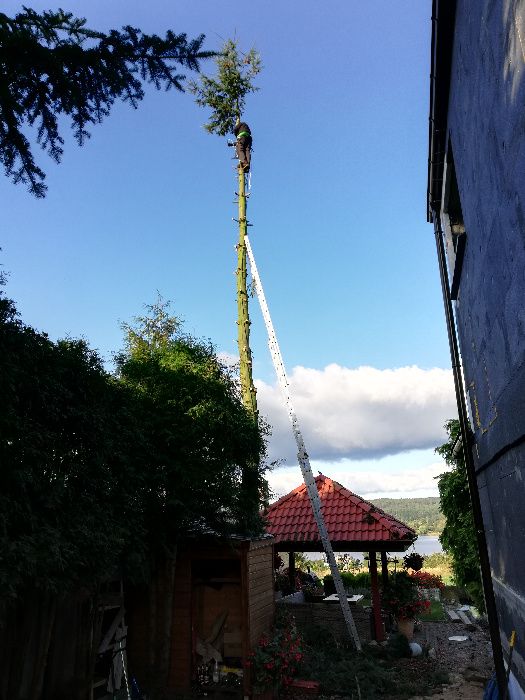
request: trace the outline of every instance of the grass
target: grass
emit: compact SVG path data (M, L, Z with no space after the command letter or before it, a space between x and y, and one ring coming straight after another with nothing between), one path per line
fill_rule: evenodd
M423 571L427 572L432 574L441 576L443 581L447 585L451 585L453 581L453 574L452 569L450 565L446 565L433 568L428 567L423 567Z
M445 621L447 618L443 606L441 602L436 600L432 600L430 610L426 613L420 616L421 621L428 622L432 622Z

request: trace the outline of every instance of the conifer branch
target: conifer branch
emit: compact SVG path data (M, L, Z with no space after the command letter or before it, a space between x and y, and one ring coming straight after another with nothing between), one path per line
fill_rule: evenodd
M112 30L106 34L86 28L86 21L62 10L39 13L26 7L12 19L0 12L0 158L6 173L16 183L23 182L36 197L45 197L44 172L35 162L29 141L24 132L25 126L36 127L37 142L56 163L62 158L64 141L59 131L58 118L62 114L70 118L76 142L81 146L90 135L89 127L104 120L116 100L121 100L136 108L144 96L143 83L151 84L157 89L184 91L185 75L180 72L180 67L199 72L199 61L214 56L214 52L202 50L205 35L189 40L186 34L176 34L170 29L163 38L156 35L147 35L130 26L123 27L122 31Z

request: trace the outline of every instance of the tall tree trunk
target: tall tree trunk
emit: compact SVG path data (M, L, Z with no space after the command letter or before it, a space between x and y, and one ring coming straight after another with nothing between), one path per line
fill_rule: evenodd
M247 233L247 211L245 185L245 175L241 165L239 163L238 174L238 186L239 240L237 247L237 298L238 318L237 322L238 328L238 346L240 361L240 380L243 403L256 419L257 413L256 391L253 383L252 368L252 358L250 346L250 324L248 307L247 284L247 269L245 237Z
M238 346L240 362L240 379L242 400L246 408L252 415L256 423L258 418L256 391L253 381L252 366L252 357L250 345L250 325L247 289L247 258L245 238L247 231L247 212L245 182L245 174L240 163L238 169L238 185L239 239L237 247L237 272ZM259 492L258 463L244 465L242 477L242 485L243 511L249 515L245 519L244 527L249 531L251 518L255 519L259 510Z

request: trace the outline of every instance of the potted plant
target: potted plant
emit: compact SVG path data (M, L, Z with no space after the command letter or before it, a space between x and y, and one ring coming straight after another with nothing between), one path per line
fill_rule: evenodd
M406 569L412 569L415 571L419 571L422 569L424 561L424 556L414 551L404 556L403 561L403 567Z
M305 602L309 603L322 602L325 596L324 589L320 586L313 582L303 584L302 589L304 596Z
M422 612L429 609L430 605L429 601L423 599L418 588L417 581L413 578L405 571L401 571L391 576L388 581L387 585L383 588L382 597L382 607L387 611L393 615L396 620L399 632L405 636L410 640L413 636L415 620L418 615Z

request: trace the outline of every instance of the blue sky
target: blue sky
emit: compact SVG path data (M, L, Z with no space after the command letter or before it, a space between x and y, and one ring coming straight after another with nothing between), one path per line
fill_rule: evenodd
M437 462L431 448L443 438L442 422L454 414L451 376L429 373L432 368L448 369L449 359L432 230L425 217L431 2L422 0L261 2L241 4L227 1L93 0L60 5L88 19L88 26L103 30L131 23L147 32L163 33L168 27L191 36L206 33L206 48L218 49L226 38L236 36L243 48L257 47L263 60L258 92L249 98L245 116L254 134L252 186L249 210L252 242L284 357L317 449L311 453L318 469L370 494L382 492L377 481L358 481L357 473L384 475L385 492L412 495L435 490L428 478L414 481L407 473L422 474ZM118 104L104 123L93 128L91 140L81 149L68 136L62 164L55 166L43 152L36 155L48 175L46 200L36 200L4 177L0 182L2 204L1 262L10 275L7 289L26 321L54 337L84 336L108 361L121 344L120 321L128 321L161 291L194 335L211 338L221 353L236 354L234 162L224 140L205 132L206 111L196 106L190 94L148 92L138 111ZM273 372L261 317L253 300L252 347L262 409L280 436L286 430L277 414ZM272 457L286 456L289 467L275 474L277 492L299 475L293 464L293 446L275 438L270 450ZM302 381L311 382L314 372L325 400L313 409ZM22 5L7 0L2 11L13 15ZM338 406L335 419L328 421L326 406ZM52 7L49 1L30 4L37 10ZM378 388L373 396L367 388L371 375ZM342 380L348 391L334 399ZM368 417L358 431L356 415ZM214 64L206 62L202 70L212 73ZM415 402L414 387L423 387Z

